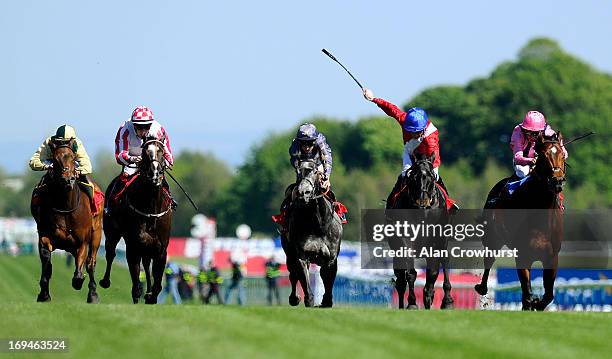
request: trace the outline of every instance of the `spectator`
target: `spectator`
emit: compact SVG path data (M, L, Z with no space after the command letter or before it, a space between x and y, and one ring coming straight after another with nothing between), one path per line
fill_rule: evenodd
M238 305L245 305L245 297L243 281L243 277L244 277L241 265L238 261L232 261L232 281L230 286L226 292L225 300L226 304L230 302L230 296L233 290L236 289L238 290L238 296L237 301Z
M208 282L208 291L204 299L204 304L209 304L212 296L216 294L218 304L224 304L223 300L220 293L220 285L222 284L223 280L216 266L211 262L209 266L209 269L206 274L207 284Z
M180 269L176 263L172 262L168 262L166 266L165 272L166 276L166 286L163 291L159 294L158 299L158 303L162 304L165 302L166 296L170 293L172 296L174 304L181 304L181 298L178 291L178 276Z
M265 276L267 284L268 290L267 301L268 299L268 305L273 305L272 295L273 291L278 305L282 304L280 303L280 296L278 286L278 279L280 276L280 263L276 262L274 256L271 256L265 264Z

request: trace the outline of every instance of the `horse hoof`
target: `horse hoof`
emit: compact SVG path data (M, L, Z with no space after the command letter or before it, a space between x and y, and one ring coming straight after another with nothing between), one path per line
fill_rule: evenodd
M133 299L133 304L138 304L139 300L139 297L135 297L131 298Z
M406 309L409 310L418 310L418 306L415 304L409 304Z
M476 284L474 288L476 292L482 296L486 295L488 292L488 287L484 285L480 284Z
M454 302L452 301L446 301L448 302L443 301L440 308L443 309L454 309Z
M97 294L95 293L91 294L89 294L87 299L87 303L94 304L99 304L99 298Z
M157 297L152 294L153 293L145 293L144 296L145 304L157 304Z
M298 306L300 303L301 302L301 298L298 296L293 296L295 297L290 296L289 299L289 304L292 306Z
M82 288L84 281L85 278L83 277L84 278L73 277L72 280L72 286L75 290L79 290Z
M307 296L304 300L304 303L305 307L313 307L314 305L314 301L312 297L308 298Z
M553 301L554 297L549 297L545 296L540 299L534 300L533 307L535 310L540 311L544 311L549 304Z
M42 294L44 293L39 293L37 297L37 302L47 302L51 301L51 298L49 294L48 293Z
M332 308L333 306L333 301L329 300L331 301L322 301L322 302L319 307L322 308Z
M111 283L110 279L106 278L104 278L99 281L99 284L101 287L106 289L110 287Z

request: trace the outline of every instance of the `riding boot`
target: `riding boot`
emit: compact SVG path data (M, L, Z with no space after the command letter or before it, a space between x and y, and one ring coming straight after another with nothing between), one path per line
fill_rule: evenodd
M165 178L165 176L162 181L162 185L169 197L171 202L171 207L174 212L178 206L178 203L174 198L170 192L169 185Z
M403 173L398 176L398 177L396 182L386 201L386 209L391 209L394 204L394 198L397 192L400 190L404 180L404 173Z

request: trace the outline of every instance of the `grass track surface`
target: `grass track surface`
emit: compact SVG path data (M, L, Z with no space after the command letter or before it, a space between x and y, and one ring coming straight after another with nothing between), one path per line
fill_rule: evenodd
M37 257L12 258L0 255L0 338L32 338L61 337L69 339L69 352L52 354L15 354L19 358L37 357L80 358L229 358L313 357L370 358L402 357L447 358L584 358L607 357L612 351L612 313L593 313L458 311L402 311L368 308L354 308L314 309L282 307L252 307L187 305L183 306L164 305L152 306L130 304L130 286L127 271L117 265L113 273L113 286L106 290L99 288L101 305L86 305L86 284L80 292L70 288L71 269L66 268L63 258L55 256L51 289L52 303L35 303L40 267ZM96 277L101 277L104 262L100 260ZM11 355L0 353L0 359Z

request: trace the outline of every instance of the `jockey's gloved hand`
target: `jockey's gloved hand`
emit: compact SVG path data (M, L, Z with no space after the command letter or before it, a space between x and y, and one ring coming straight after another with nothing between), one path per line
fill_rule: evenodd
M142 157L140 156L130 156L129 159L130 162L136 164L142 161Z
M374 97L372 90L365 88L363 90L363 95L365 99L369 101L373 101Z

